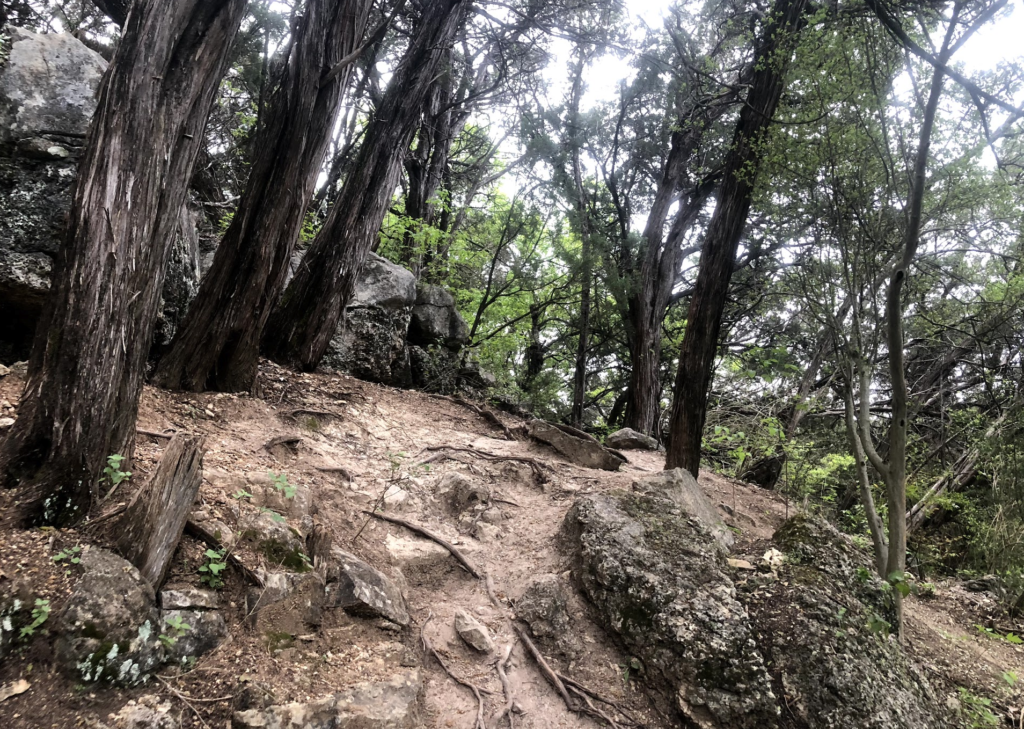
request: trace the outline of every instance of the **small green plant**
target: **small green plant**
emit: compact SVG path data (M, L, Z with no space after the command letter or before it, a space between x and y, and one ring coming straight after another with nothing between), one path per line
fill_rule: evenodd
M1000 720L991 710L992 701L984 697L978 696L966 688L959 687L960 713L965 726L969 729L983 729L994 728L1000 726Z
M165 618L165 624L167 629L167 633L162 633L157 637L165 647L169 648L176 644L177 640L190 630L191 626L187 623L178 615L173 615Z
M52 561L56 563L60 563L66 561L70 564L79 564L81 561L80 555L81 551L81 546L76 545L76 546L61 551L51 557Z
M265 507L260 507L260 512L267 515L276 523L284 523L286 520L284 516L277 512L272 509Z
M1001 673L1001 677L1006 684L1011 688L1015 686L1019 679L1018 675L1014 671L1010 670L1008 671L1004 671Z
M286 474L276 474L272 472L268 472L274 487L277 491L283 494L286 499L293 499L297 491L296 487L288 482Z
M120 467L125 459L125 457L119 454L113 454L107 457L107 465L103 471L104 477L114 488L132 476L132 472L122 471Z
M975 627L978 632L984 636L992 639L1001 640L1014 645L1019 645L1024 644L1024 639L1014 633L1010 632L1004 634L988 627L976 623Z
M239 489L239 490L232 494L230 497L240 501L244 499L247 500L251 500L254 495L243 489Z
M19 636L22 639L30 637L35 633L37 629L47 621L51 610L49 599L36 599L31 614L33 619L31 623L21 628Z
M213 589L220 589L225 584L221 575L227 566L226 558L227 552L224 548L216 550L211 548L206 550L204 554L205 562L198 570L201 575L201 582Z

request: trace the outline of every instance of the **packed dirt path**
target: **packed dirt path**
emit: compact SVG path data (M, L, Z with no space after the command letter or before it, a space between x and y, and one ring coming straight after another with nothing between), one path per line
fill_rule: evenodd
M515 725L521 729L601 726L592 718L571 713L519 641L512 622L517 598L536 577L568 570L557 536L566 512L578 494L628 487L636 478L662 469L662 453L628 451L629 462L616 473L582 468L521 434L510 441L501 429L454 399L383 387L337 374L300 375L263 363L256 395L180 394L146 388L140 410L138 443L131 482L98 511L109 514L155 466L172 430L207 435L203 483L194 513L229 525L253 505L238 494L249 480L282 475L309 498L314 523L331 531L334 545L357 555L398 582L406 596L412 621L408 628L327 609L319 630L278 644L246 624L244 580L231 569L220 599L231 639L184 670L164 669L156 683L128 691L79 686L54 669L45 648L34 647L0 664L0 685L28 676L33 688L15 700L0 702L0 717L6 729L83 726L114 711L132 697L155 692L170 698L181 710L182 726L229 727L234 697L253 686L271 689L275 703L314 700L358 682L387 679L399 671L418 667L425 679L423 728L472 729L479 709L474 693L451 676L476 685L482 692L487 727L505 699L494 662L511 648L508 676L518 710ZM948 611L910 602L910 648L938 681L943 700L973 670L972 690L996 692L1002 671L1024 672L1020 647L1003 642L982 647L973 664L962 652L982 639L972 627L978 611ZM591 608L574 593L567 606L583 648L575 655L547 655L551 666L620 706L637 726L656 728L678 726L646 691L628 653L592 619ZM757 563L777 527L794 508L781 495L706 472L699 481L737 538L733 556ZM54 612L69 592L73 574L50 558L55 551L79 544L110 544L112 520L72 531L0 534L0 579L33 570L46 582ZM489 490L493 507L485 518L458 518L437 488L452 471ZM377 502L384 513L434 530L467 556L493 584L494 599L488 595L487 580L472 578L445 550L402 527L366 516ZM206 545L187 535L178 549L167 584L197 586ZM487 655L469 649L452 628L457 610L464 610L488 626L496 651ZM0 404L15 415L21 380L13 375L0 380ZM236 556L251 569L264 568L262 556L239 550ZM1020 705L1018 690L999 693L1008 711ZM499 417L515 434L523 420L503 413ZM424 638L444 660L449 673L422 647ZM294 524L306 533L311 524Z

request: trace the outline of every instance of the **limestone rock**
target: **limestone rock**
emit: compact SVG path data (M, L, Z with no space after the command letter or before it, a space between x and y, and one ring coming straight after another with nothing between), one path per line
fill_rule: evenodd
M455 612L454 623L454 628L461 638L471 647L480 652L489 653L494 650L494 643L489 631L481 622L464 610L460 609Z
M869 620L891 619L890 593L879 579L859 577L859 567L870 568L870 560L845 537L824 521L801 514L784 523L773 539L787 557L778 569L779 579L738 594L761 633L771 640L772 672L780 675L787 694L787 706L797 721L813 729L856 727L860 729L929 729L955 726L942 701L934 693L927 680L894 640L868 628Z
M327 569L326 599L325 607L342 608L352 613L385 618L403 626L409 625L410 619L405 601L399 588L381 572L358 558L338 548L331 550L331 561Z
M32 611L35 605L36 595L33 580L26 578L19 578L14 580L6 580L0 581L0 662L12 649L19 640L21 630L32 623Z
M153 590L130 563L107 550L91 547L82 552L81 564L84 573L54 624L57 635L55 650L58 662L83 682L107 681L120 685L135 685L145 680L150 672L163 660L163 647L158 638L160 631Z
M374 306L390 310L398 310L413 306L417 296L415 276L404 268L374 253L369 253L357 278L349 309Z
M545 574L534 579L515 602L515 610L517 617L527 623L534 637L540 645L562 654L569 660L577 660L582 654L582 644L574 629L574 623L568 609L570 599L569 588L561 578L554 574Z
M613 471L617 471L624 461L621 457L606 448L596 441L575 436L565 432L554 425L542 420L533 420L528 425L529 436L550 445L573 462L584 467Z
M180 712L175 711L173 705L168 701L153 695L146 695L131 701L126 705L114 716L112 729L180 729L181 725L179 720Z
M452 557L445 548L429 540L410 537L398 537L389 534L385 540L385 546L394 564L402 570L404 574L414 573L421 570L429 570L447 566Z
M428 284L420 284L417 288L417 296L410 323L408 337L410 343L422 347L428 347L432 345L439 345L456 351L469 340L469 330L467 324L458 313L453 296L442 287Z
M159 593L160 606L162 610L209 609L215 609L219 607L219 599L216 592L209 590L204 590L191 587L181 587L179 588L165 588Z
M37 34L22 28L8 26L4 31L10 35L11 43L9 56L0 75L0 143L29 137L42 131L74 136L84 136L96 107L96 91L107 64L103 58L69 34Z
M734 542L734 535L723 522L714 506L691 473L684 469L679 468L660 472L637 480L631 485L635 492L667 498L687 515L695 519L712 534L722 550L727 553L732 547Z
M168 637L164 639L166 660L173 663L185 663L189 659L201 656L217 648L228 636L227 626L220 612L216 610L190 609L161 610L160 617L162 634ZM188 629L178 636L168 622L180 621L180 625L189 625Z
M658 450L659 446L658 441L652 437L638 432L629 428L623 428L609 435L605 441L608 447L620 450Z
M302 572L311 568L305 553L305 546L300 534L279 517L263 512L251 512L242 516L238 522L238 538L248 544L271 564L282 566L291 571Z
M362 683L314 702L278 705L263 709L253 709L234 713L232 726L236 729L413 729L420 726L419 705L423 685L419 670L407 670L387 681L379 683Z
M764 659L759 651L744 606L737 601L733 583L722 571L724 559L710 532L667 497L652 493L615 492L578 498L564 520L562 535L572 557L573 575L581 592L594 604L604 626L622 639L628 649L643 662L649 680L672 698L689 723L701 729L751 729L776 726L778 707Z
M265 584L264 588L254 587L247 592L245 606L249 622L263 638L271 650L287 646L296 637L319 627L322 621L322 611L327 598L324 578L317 572L296 573L284 572L260 572Z
M444 473L437 485L437 494L446 502L453 514L457 515L478 505L489 504L491 497L490 490L487 486L478 484L464 474L455 471Z

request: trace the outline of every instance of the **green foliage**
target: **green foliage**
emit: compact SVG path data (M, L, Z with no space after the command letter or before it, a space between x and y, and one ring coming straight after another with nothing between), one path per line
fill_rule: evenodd
M56 563L60 563L66 561L70 564L78 565L81 561L80 556L82 549L80 545L75 545L75 546L62 550L51 557L52 561Z
M962 725L966 729L983 729L999 727L1001 723L998 717L991 709L993 703L990 699L976 695L967 688L959 687L960 716Z
M239 489L234 493L230 497L240 501L245 500L252 500L253 494L243 489Z
M32 621L27 625L21 628L19 635L20 639L28 638L34 635L36 631L48 620L51 610L49 599L37 599L31 612Z
M183 620L181 616L177 615L172 615L165 618L165 632L159 634L158 639L165 647L170 648L174 646L181 637L191 630L191 626Z
M288 482L286 474L276 474L272 472L267 472L272 481L273 487L287 499L293 499L296 493L296 487Z
M204 554L204 564L198 568L201 582L213 589L221 589L224 585L222 574L227 566L227 549L216 549L208 548Z
M111 486L115 487L130 478L132 474L131 472L122 471L120 467L125 459L123 455L113 454L107 457L107 465L103 470L104 478Z

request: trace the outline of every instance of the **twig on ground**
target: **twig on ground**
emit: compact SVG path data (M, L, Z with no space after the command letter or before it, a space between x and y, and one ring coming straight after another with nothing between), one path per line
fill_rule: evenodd
M478 705L475 725L472 729L487 729L484 719L484 705L483 694L490 694L491 692L476 685L469 681L454 674L426 636L426 628L433 616L431 612L421 628L421 641L425 652L434 657L448 676L461 685L471 690L475 697Z
M157 674L153 674L162 684L180 700L193 712L202 725L208 729L212 729L192 703L185 696Z
M478 405L467 400L461 396L449 396L437 394L431 394L430 397L448 401L466 408L481 417L489 423L501 429L506 440L515 441L517 440L514 433L501 421L495 413L484 405Z
M405 520L379 513L364 510L363 513L380 520L402 526L435 542L448 550L457 561L475 578L481 579L482 575L476 567L465 555L443 538L426 528Z
M175 433L173 431L169 433L159 432L141 428L136 428L136 433L159 439L171 439Z
M513 708L516 703L515 696L506 672L506 668L510 667L513 644L509 644L504 651L504 655L497 660L496 664L496 668L506 701L504 706L492 717L492 722L494 729L498 729L502 719L506 716L508 717L509 729L514 729L515 725L514 723Z
M551 668L522 627L513 623L513 627L516 631L522 641L528 652L537 664L544 676L561 695L568 709L573 712L577 712L579 709L569 695L568 691L556 672Z

